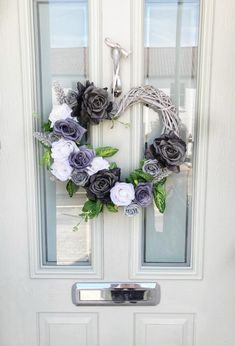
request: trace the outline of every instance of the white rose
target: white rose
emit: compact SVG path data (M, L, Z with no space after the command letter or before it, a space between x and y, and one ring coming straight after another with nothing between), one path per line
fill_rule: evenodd
M63 120L67 118L72 118L71 115L72 109L65 103L61 104L63 105L54 105L52 110L49 116L49 120L51 121L51 127L53 127L55 122L58 120Z
M123 183L117 182L114 186L110 191L110 196L113 203L118 206L127 206L134 200L135 196L135 192L133 184L129 183Z
M68 161L61 161L55 160L52 165L51 168L51 172L55 177L61 181L65 181L69 179L73 170L73 169L70 165Z
M95 157L92 161L90 166L88 168L87 166L87 171L90 176L96 173L101 170L108 169L109 167L109 162L101 157Z
M69 155L73 152L79 151L79 149L75 143L75 142L61 138L61 139L52 143L51 156L54 160L58 160L63 161L68 159Z

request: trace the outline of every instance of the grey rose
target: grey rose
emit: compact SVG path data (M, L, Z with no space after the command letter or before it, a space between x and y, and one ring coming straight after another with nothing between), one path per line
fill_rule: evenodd
M69 89L67 95L65 97L65 101L67 105L71 108L72 108L76 107L78 102L77 101L78 94L73 90L71 89Z
M56 135L62 136L66 139L76 141L80 141L84 134L87 130L85 129L81 126L74 120L69 118L64 119L66 120L57 120L54 125L53 128L53 133Z
M124 214L128 216L128 217L132 217L140 213L140 209L137 203L131 203L131 204L125 207L124 208Z
M74 169L71 175L71 180L78 186L85 186L89 179L89 176L87 172L86 171L82 171L80 170Z
M155 176L160 172L162 167L158 160L154 159L150 159L145 161L143 166L142 168L143 172L144 172L154 177Z
M179 166L184 162L186 153L186 143L175 134L172 130L169 134L165 134L160 136L160 137L155 139L153 143L150 147L150 151L154 158L158 160L166 167L171 171L178 173L180 170Z
M143 172L144 172L152 176L153 178L153 182L157 182L168 176L171 172L166 168L161 165L158 160L154 159L150 159L145 161L143 166L142 168Z
M139 183L135 189L135 199L136 203L142 207L146 207L152 203L152 187L151 183Z
M82 170L87 167L91 164L91 162L95 156L95 152L92 150L88 149L84 146L82 146L78 152L74 152L70 154L69 158L69 162L72 167L78 169L78 170Z
M120 171L119 167L114 169L108 170L102 170L95 174L90 177L90 184L87 191L88 198L91 199L97 198L98 199L105 203L107 203L111 201L110 196L110 192L111 188L115 185L116 182L120 180Z
M93 85L90 85L85 91L83 95L82 111L83 115L87 115L91 122L98 124L101 120L109 118L109 114L112 110L113 107L110 99L110 95L107 91L107 90L102 88L98 88Z

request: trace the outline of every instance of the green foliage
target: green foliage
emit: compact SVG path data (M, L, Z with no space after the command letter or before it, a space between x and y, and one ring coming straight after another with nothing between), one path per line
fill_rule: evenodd
M74 197L72 196L78 191L79 187L71 180L69 180L66 186L66 189L70 197Z
M111 162L109 167L110 169L114 169L117 168L117 164L115 162Z
M136 169L130 173L130 175L126 180L126 182L134 184L136 187L139 183L144 182L149 182L153 180L153 177L150 175L142 171L142 169Z
M107 146L105 147L100 147L96 148L96 154L97 156L106 157L110 157L117 153L119 149L113 147Z
M146 160L144 159L140 161L139 169L140 168L141 170Z
M103 210L103 205L101 201L100 200L92 201L94 200L90 200L86 201L82 209L82 213L80 215L84 220L86 222L90 219L92 219L99 215Z
M51 149L50 148L46 148L44 152L44 154L41 159L40 162L40 164L45 166L49 169L52 163L51 153Z
M42 130L46 132L52 132L53 130L51 127L51 122L49 119L48 122L44 123L42 126Z
M160 212L160 213L164 213L166 205L166 193L164 184L165 184L166 179L162 179L161 181L156 184L155 183L153 187L153 191L154 201L156 206Z
M107 203L106 206L108 210L108 211L116 213L117 211L118 213L118 207L116 206L111 202L109 203Z

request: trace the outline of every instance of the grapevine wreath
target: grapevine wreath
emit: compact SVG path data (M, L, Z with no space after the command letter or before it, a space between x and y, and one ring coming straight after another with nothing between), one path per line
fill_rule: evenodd
M66 188L70 197L74 196L80 187L84 188L88 199L83 206L81 216L82 220L87 221L96 217L106 208L109 212L118 212L121 208L126 216L132 217L139 213L141 208L145 208L154 203L161 213L165 211L166 201L165 183L169 174L180 172L180 165L184 163L186 152L186 143L180 138L179 133L180 120L176 108L169 97L163 91L147 85L131 89L117 104L106 88L98 88L92 83L86 80L85 84L78 82L76 91L71 89L65 91L57 81L53 85L54 92L58 105L54 105L47 122L43 126L42 132L35 132L35 136L45 148L41 163L47 166L53 176L58 180L66 183ZM144 157L137 168L131 172L125 180L121 180L121 169L110 158L118 152L118 148L110 146L94 148L86 143L85 138L91 125L96 125L105 120L114 122L126 109L137 103L143 103L158 113L161 119L163 127L161 136L154 139L153 143L146 149Z

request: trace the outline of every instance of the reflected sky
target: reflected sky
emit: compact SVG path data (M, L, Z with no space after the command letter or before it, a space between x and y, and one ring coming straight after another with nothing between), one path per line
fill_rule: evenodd
M159 1L146 1L146 7L145 28L146 26L145 35L145 46L150 47L176 47L176 38L177 16L179 17L179 11L181 11L181 23L180 42L181 47L188 47L197 46L198 42L198 33L199 11L199 0L188 1L178 5L176 1L163 1L157 0Z

